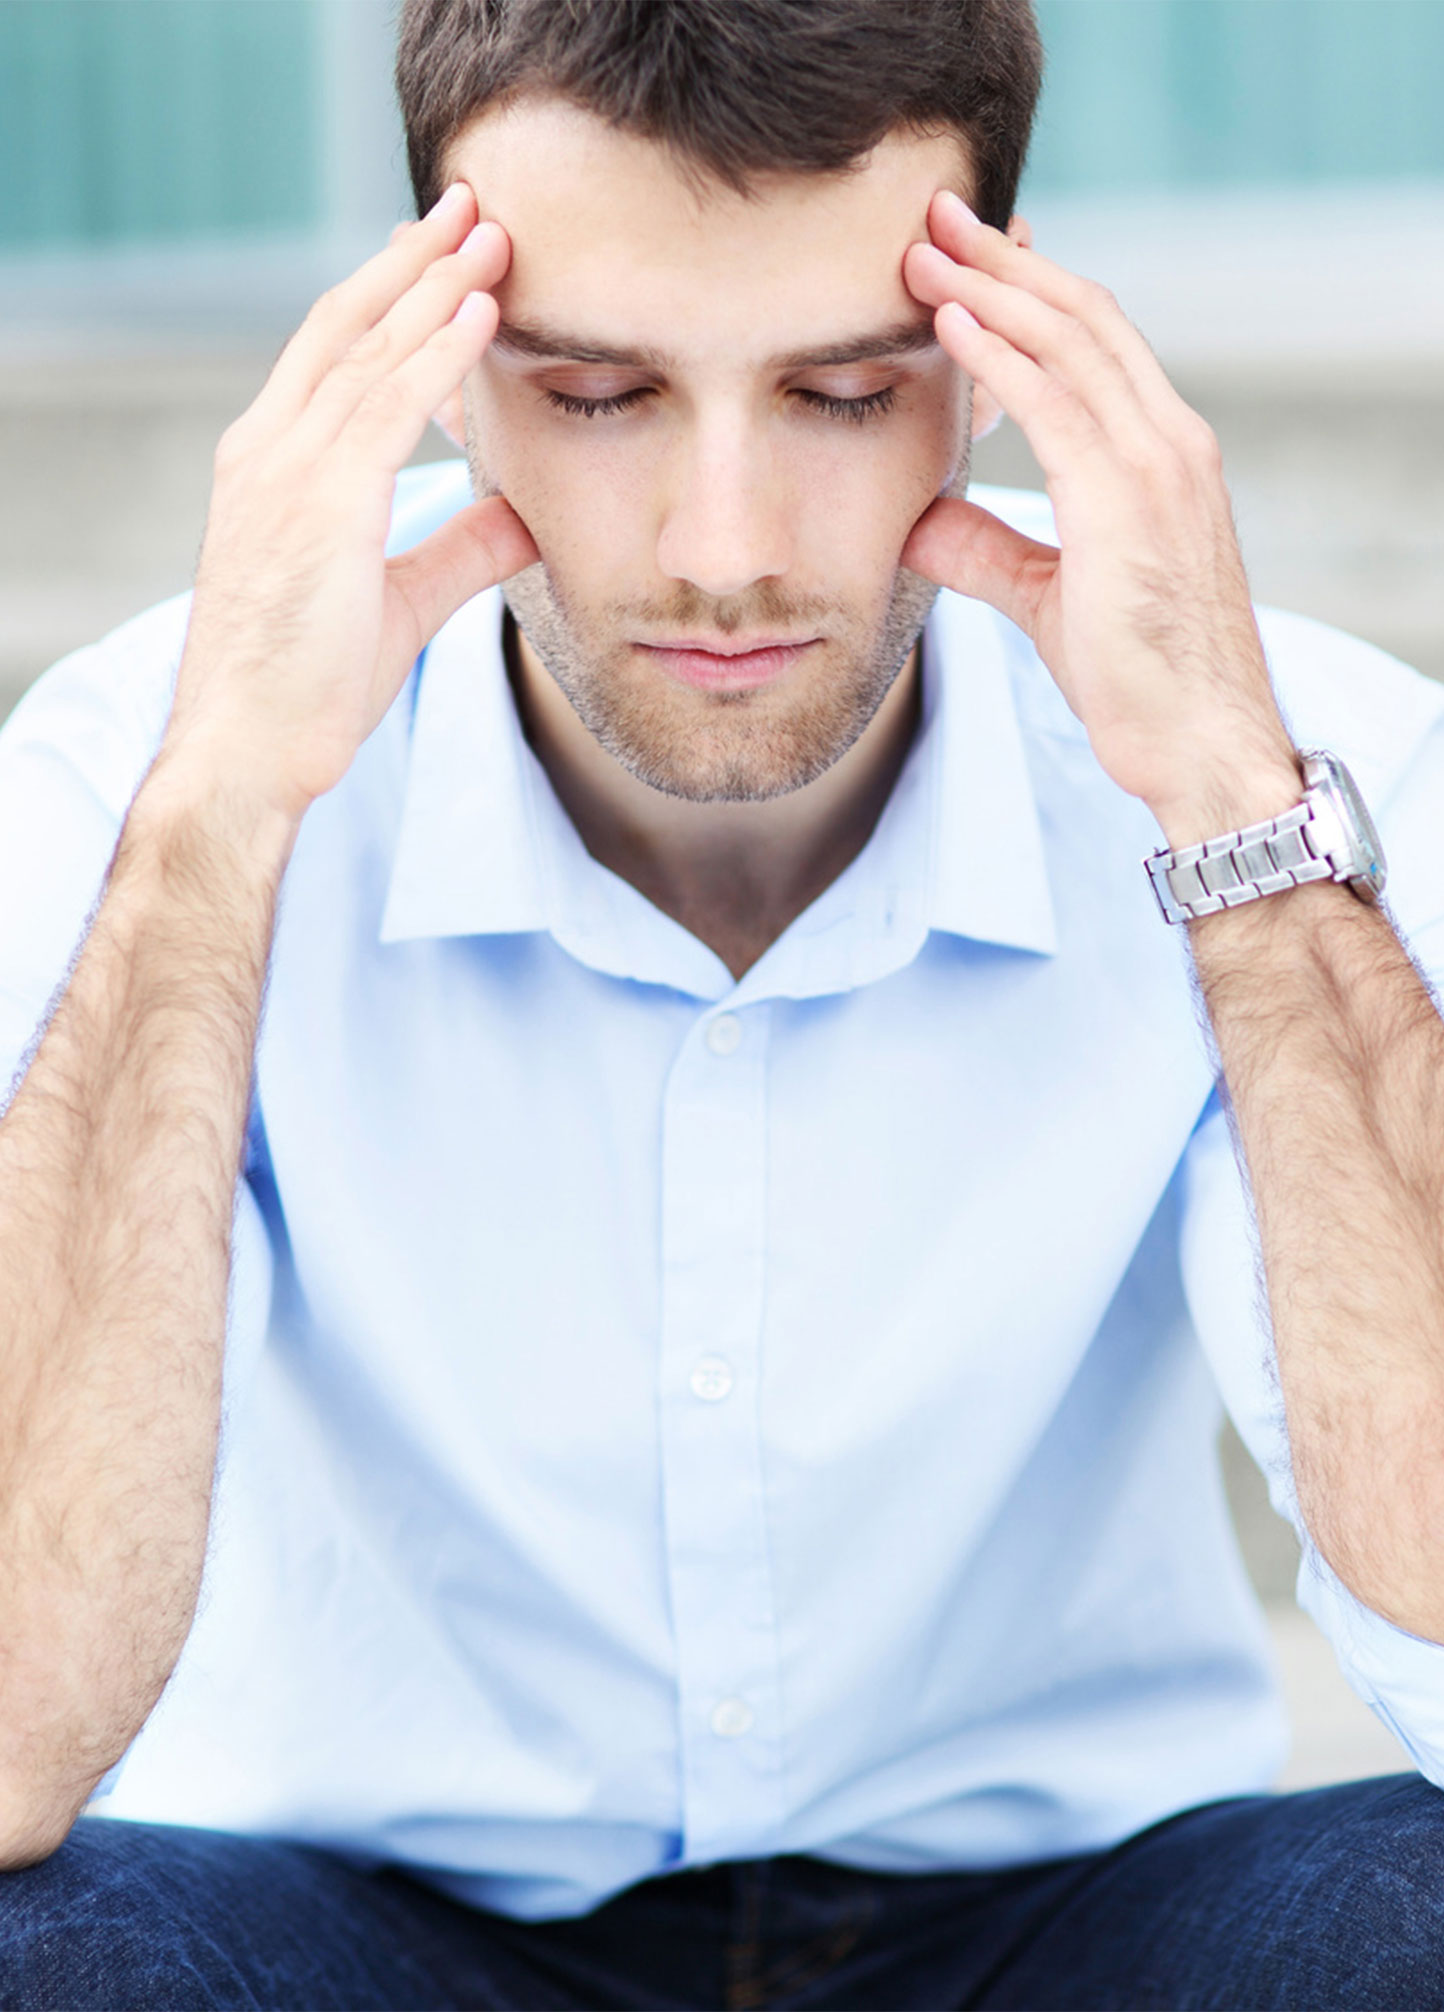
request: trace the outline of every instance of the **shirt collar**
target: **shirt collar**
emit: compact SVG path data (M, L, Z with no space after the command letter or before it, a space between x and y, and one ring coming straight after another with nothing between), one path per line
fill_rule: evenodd
M381 941L545 930L599 969L667 982L712 998L731 990L731 979L713 954L587 854L522 733L502 655L499 589L468 602L439 632L416 667L403 812L381 928ZM743 980L743 988L795 993L842 989L910 961L930 928L1022 951L1051 955L1057 942L1041 830L1012 689L1013 662L1029 652L1018 632L982 604L942 593L924 632L922 717L917 739L882 817L862 854L786 933L793 980L780 984L776 945Z
M924 636L925 728L932 742L934 856L929 920L933 929L1046 956L1057 952L1057 935L1042 830L1014 688L1016 673L1048 678L1021 632L985 604L945 592L939 595Z
M501 593L494 589L469 601L446 623L422 654L413 674L404 806L380 933L382 942L456 935L526 932L547 928L543 838L547 835L532 769L540 771L522 733L501 651Z

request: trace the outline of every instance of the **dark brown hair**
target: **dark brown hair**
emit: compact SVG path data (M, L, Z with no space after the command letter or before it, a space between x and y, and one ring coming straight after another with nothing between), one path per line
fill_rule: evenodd
M959 132L968 144L974 170L973 203L985 220L1002 227L1012 214L1041 81L1042 57L1032 0L403 0L396 81L419 214L441 194L444 156L451 141L488 105L534 92L562 96L618 127L670 146L682 162L741 192L768 173L837 171L855 165L893 128Z

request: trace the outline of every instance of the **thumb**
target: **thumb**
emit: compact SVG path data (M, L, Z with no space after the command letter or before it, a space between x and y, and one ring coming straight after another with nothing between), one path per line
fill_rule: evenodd
M1035 631L1040 604L1057 568L1059 553L1055 547L1030 539L978 505L958 499L939 498L916 521L901 551L901 564L940 585L990 604L1036 641Z
M491 496L463 508L416 547L388 561L388 579L403 597L417 630L416 649L424 646L459 607L475 596L539 560L538 549L524 523L502 496Z

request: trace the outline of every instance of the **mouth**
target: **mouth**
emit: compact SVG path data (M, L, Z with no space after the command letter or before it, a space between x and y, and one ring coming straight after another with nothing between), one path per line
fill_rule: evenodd
M739 643L736 638L704 640L670 640L662 643L632 644L670 677L699 690L739 691L759 688L782 679L807 652L819 646L820 637L799 641L763 638Z

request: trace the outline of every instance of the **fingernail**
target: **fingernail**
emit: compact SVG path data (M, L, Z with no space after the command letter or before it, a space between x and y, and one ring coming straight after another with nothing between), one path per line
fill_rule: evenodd
M468 185L460 181L450 184L428 213L428 218L435 218L454 205Z
M486 313L489 305L490 297L482 291L475 291L470 293L463 299L454 316L454 321L463 326L467 326L475 322Z
M478 252L489 245L494 245L498 227L488 219L474 226L462 243L460 250L464 253Z
M939 313L948 315L962 326L975 329L980 328L981 324L975 315L960 303L953 301L948 301L939 309Z
M961 221L976 224L980 221L976 214L954 191L944 190L941 194L941 199L946 209Z

